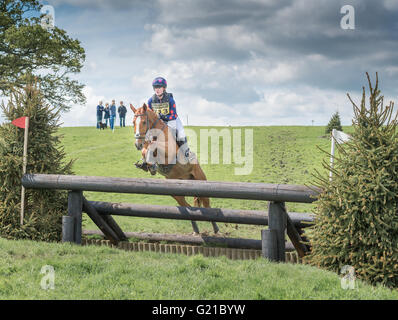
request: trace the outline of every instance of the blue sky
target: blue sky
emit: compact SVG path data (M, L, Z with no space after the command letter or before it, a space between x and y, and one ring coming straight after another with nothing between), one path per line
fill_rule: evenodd
M84 92L87 98L86 106L73 105L71 111L62 115L64 126L95 125L95 109L99 100L108 101L114 100L140 105L152 95L151 80L157 76L165 77L176 100L178 113L185 125L189 116L189 125L312 125L325 125L335 111L339 111L343 124L349 125L353 116L352 107L346 95L347 91L359 103L362 87L366 85L366 70L374 79L375 71L379 72L381 89L387 101L398 99L398 0L371 1L279 0L218 0L169 0L129 1L49 0L42 3L53 5L55 12L55 24L68 32L71 37L79 39L86 51L85 67L76 78L86 85ZM341 7L348 4L355 8L355 30L345 30L340 27ZM127 118L131 122L131 112Z

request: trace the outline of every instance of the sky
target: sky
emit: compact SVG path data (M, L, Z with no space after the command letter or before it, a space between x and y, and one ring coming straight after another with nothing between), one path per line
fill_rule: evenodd
M95 126L97 101L109 102L113 99L140 107L153 93L151 82L158 75L168 80L168 92L173 93L179 116L185 125L230 125L234 126L265 125L326 125L334 112L339 111L343 125L350 125L353 117L352 104L348 101L347 92L359 104L363 86L367 87L366 71L374 79L378 71L381 90L386 102L398 100L398 0L367 1L293 0L149 0L112 0L48 0L41 3L54 6L55 25L80 41L86 52L86 61L81 73L73 77L85 85L86 105L73 105L70 112L62 114L63 126ZM344 5L351 5L355 13L347 20L347 11L341 11ZM130 109L126 120L131 123L132 115ZM347 23L354 28L347 30Z

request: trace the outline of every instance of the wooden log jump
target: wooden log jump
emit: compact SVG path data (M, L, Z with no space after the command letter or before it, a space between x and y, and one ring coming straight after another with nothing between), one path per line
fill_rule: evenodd
M148 205L125 203L115 203L95 201L89 201L89 204L102 216L112 215L142 217L150 218L171 219L184 220L207 221L242 224L262 225L266 226L269 222L268 214L266 211L244 210L239 210L215 208L191 207L172 206ZM313 224L314 215L293 212L288 214L292 222L295 226L300 228L309 226Z
M313 223L314 217L308 214L286 212L285 202L291 202L312 203L320 191L318 188L296 185L253 183L182 180L171 180L103 177L33 174L25 174L22 178L22 185L26 188L69 190L68 203L68 216L63 218L63 240L81 244L82 224L81 214L85 211L107 238L114 244L127 239L126 235L110 215L116 215L215 222L261 225L269 225L268 230L262 230L261 240L243 239L234 239L224 240L224 244L240 243L239 245L248 244L252 240L251 245L257 247L261 244L263 256L269 259L277 261L284 261L286 248L286 233L291 240L291 244L302 258L307 253L309 248L304 244L301 236L303 228ZM89 191L121 193L154 194L158 195L206 197L260 200L270 201L268 211L238 210L212 208L174 207L91 201L85 200L82 191Z
M311 203L315 200L317 193L305 186L297 185L276 184L233 182L226 182L170 179L165 180L159 179L123 178L88 176L55 175L37 174L25 174L22 178L22 183L25 188L52 189L83 191L91 191L121 193L149 194L164 195L189 196L220 198L262 200L281 202L288 202Z

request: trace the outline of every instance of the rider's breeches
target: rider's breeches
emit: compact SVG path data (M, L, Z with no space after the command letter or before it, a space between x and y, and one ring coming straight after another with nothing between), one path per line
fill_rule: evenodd
M186 136L185 133L183 125L179 117L178 116L175 120L171 120L167 122L168 127L173 128L171 129L177 130L177 140L182 141L184 140Z

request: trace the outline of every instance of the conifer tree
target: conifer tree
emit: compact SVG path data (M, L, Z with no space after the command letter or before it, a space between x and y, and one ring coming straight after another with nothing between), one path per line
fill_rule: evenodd
M326 135L327 134L330 134L334 128L335 129L341 131L343 131L341 124L340 116L337 110L332 116L325 130Z
M379 89L378 76L376 72L376 83L373 89L368 73L367 75L370 93L369 106L366 105L365 88L363 88L362 100L360 106L356 105L348 94L353 107L355 116L353 120L354 131L351 140L342 145L337 145L339 156L335 158L332 180L316 172L316 185L323 190L315 204L316 223L312 231L307 233L312 245L312 251L308 258L311 264L337 272L346 264L354 267L356 277L373 284L380 283L390 287L397 287L398 282L398 141L396 132L397 120L397 114L393 112L393 102L385 106ZM323 164L326 169L331 169L326 160Z
M16 239L25 238L35 240L53 241L61 238L61 225L62 217L67 207L67 194L63 191L26 189L26 200L24 224L20 226L21 179L22 173L24 130L16 127L10 123L4 123L0 128L0 237ZM28 142L27 173L71 174L71 168L73 161L64 161L65 154L60 144L61 136L57 134L59 115L59 110L47 104L37 84L31 82L22 89L13 90L7 104L2 103L1 108L7 120L11 121L22 116L28 116L30 120Z

